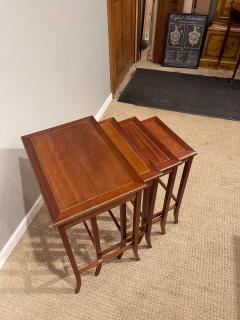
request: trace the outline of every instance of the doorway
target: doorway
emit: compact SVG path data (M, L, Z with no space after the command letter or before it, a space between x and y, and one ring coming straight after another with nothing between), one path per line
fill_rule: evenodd
M142 28L143 30L142 34L141 49L141 53L142 61L150 61L154 63L162 65L163 63L165 47L165 43L169 13L195 13L199 14L208 15L208 22L211 22L212 18L210 10L211 0L166 0L144 0L144 16Z
M141 10L141 0L108 0L107 4L108 6L108 15L109 37L110 68L111 89L113 96L132 65L139 59L140 43Z
M107 0L108 10L109 42L110 65L111 90L114 95L131 67L141 58L141 61L147 61L159 65L163 64L165 45L166 32L169 13L173 12L182 13L191 13L195 8L198 13L208 13L211 0L198 0L197 2L192 0Z
M145 4L144 17L143 21L142 46L142 60L151 61L155 63L162 64L163 62L164 55L165 41L168 18L170 12L175 12L179 13L183 12L185 0L171 0L167 1L161 0L144 0Z

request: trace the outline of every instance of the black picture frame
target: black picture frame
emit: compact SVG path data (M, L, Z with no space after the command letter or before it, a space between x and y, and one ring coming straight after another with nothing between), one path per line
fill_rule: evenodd
M165 50L164 57L163 66L169 67L190 68L194 69L198 67L200 58L202 51L205 38L207 21L207 15L199 14L177 13L170 13L169 15L167 32L166 37Z

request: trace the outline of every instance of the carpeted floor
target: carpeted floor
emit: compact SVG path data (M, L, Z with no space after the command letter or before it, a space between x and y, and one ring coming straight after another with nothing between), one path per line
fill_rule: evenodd
M239 190L240 180L240 122L224 120L141 107L131 106L121 103L114 102L106 112L105 117L115 116L118 120L137 115L141 119L157 115L186 140L198 153L193 165L181 212L179 225L172 224L172 215L167 226L167 235L161 236L158 226L154 228L152 249L147 249L144 242L141 246L139 263L133 260L132 252L126 253L121 261L116 260L103 266L101 274L95 278L92 271L84 275L81 291L77 296L73 292L75 283L70 266L57 232L51 226L49 217L44 207L38 215L0 272L0 320L59 319L133 320L157 319L172 320L240 320L240 194ZM71 238L81 261L88 259L89 241L83 227L72 229ZM106 232L110 222L106 216L101 216L100 221L102 244L106 245L117 237L117 233L111 223L111 230Z

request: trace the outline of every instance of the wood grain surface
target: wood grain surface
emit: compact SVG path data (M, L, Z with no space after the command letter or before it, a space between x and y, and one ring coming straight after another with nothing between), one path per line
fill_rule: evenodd
M153 117L142 121L143 126L148 130L151 135L151 138L155 141L159 141L174 154L179 160L183 160L194 155L196 155L196 152L185 142L174 132L167 126L157 117Z
M85 213L94 212L100 208L105 206L108 202L113 201L142 189L144 185L142 180L125 159L107 136L93 117L89 117L22 137L22 139L38 179L43 194L51 214L54 223L59 224L64 221L73 219Z

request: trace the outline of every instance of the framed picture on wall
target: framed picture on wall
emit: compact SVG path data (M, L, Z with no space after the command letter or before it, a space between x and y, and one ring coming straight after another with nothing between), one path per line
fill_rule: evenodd
M169 20L168 25L164 59L163 65L166 66L174 67L197 68L199 62L202 46L204 39L207 17L206 15L194 14L181 14L173 13L169 15Z

